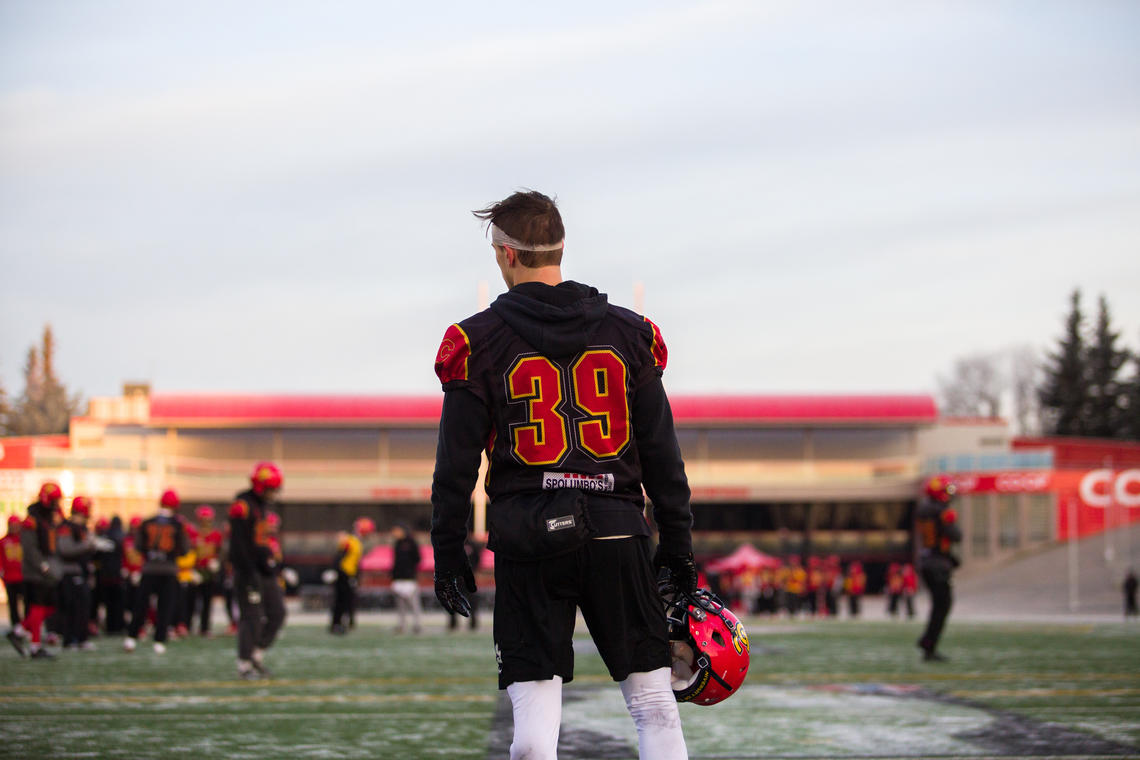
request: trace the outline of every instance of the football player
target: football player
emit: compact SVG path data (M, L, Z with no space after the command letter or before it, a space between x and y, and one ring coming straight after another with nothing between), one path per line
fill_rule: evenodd
M360 563L363 553L363 539L375 532L374 522L370 518L360 517L355 520L351 531L340 533L337 538L337 554L334 559L335 577L330 632L337 635L344 635L349 630L344 621L351 616L354 609Z
M92 601L90 581L91 570L90 561L94 556L97 548L88 526L91 514L91 500L84 496L75 496L72 501L69 519L62 522L57 531L57 548L62 561L63 578L60 587L60 605L63 619L61 623L64 647L89 651L95 648L93 643L89 641L89 623Z
M406 524L397 524L392 528L393 546L392 588L398 615L398 624L395 632L400 635L406 631L406 617L410 612L412 619L412 632L418 635L421 631L421 607L417 577L421 557L419 547Z
M7 596L11 629L19 637L23 630L21 622L24 616L20 608L26 609L22 562L23 555L20 540L20 533L22 521L17 515L10 515L7 521L8 532L0 541L0 569Z
M36 501L28 507L27 516L21 530L22 567L27 597L27 613L20 630L14 629L8 633L9 640L21 656L48 660L53 657L42 645L42 629L47 618L56 612L58 600L58 585L61 578L60 565L56 550L56 524L60 514L60 504L63 494L59 485L50 481L42 484Z
M949 504L955 493L955 486L942 477L934 477L927 482L925 496L920 502L916 511L916 535L919 546L918 558L919 572L931 595L932 603L926 627L916 645L922 650L924 661L939 662L947 659L936 650L953 601L951 575L958 566L957 547L962 538L956 512Z
M197 559L197 570L200 581L197 587L200 606L200 618L199 629L202 636L211 636L211 616L214 599L222 594L222 582L221 549L223 541L222 532L214 526L215 510L208 505L200 505L196 511L198 526L195 552Z
M482 451L488 455L488 546L495 554L494 640L499 668L499 685L511 698L514 722L511 758L554 758L559 734L562 684L573 677L572 633L578 608L612 677L618 682L637 729L641 759L668 760L687 757L677 704L671 685L668 628L654 570L680 590L695 591L698 579L691 548L690 493L661 376L668 356L660 331L651 321L613 304L594 288L561 278L564 226L554 200L534 191L519 192L474 214L488 224L495 259L508 289L490 308L447 328L434 365L444 393L432 494L436 595L445 611L468 615L475 581L463 547ZM651 546L643 493L650 497L660 540L655 555Z
M274 641L284 622L285 616L284 598L276 576L276 563L268 536L267 516L271 505L283 484L282 472L275 464L263 462L256 465L250 477L251 487L237 495L229 511L230 541L229 559L233 567L234 591L239 608L238 633L238 674L243 679L267 678L270 674L264 663L264 655Z
M188 552L189 545L183 521L174 513L181 501L175 491L167 490L161 495L158 514L141 522L135 537L135 547L143 558L140 581L128 634L124 641L124 651L134 652L153 594L156 598L156 616L153 648L156 654L165 654L168 631L174 615L177 598L177 560Z

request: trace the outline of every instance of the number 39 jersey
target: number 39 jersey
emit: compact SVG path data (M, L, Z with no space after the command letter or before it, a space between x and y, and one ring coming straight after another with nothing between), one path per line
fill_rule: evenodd
M574 488L642 503L642 472L633 420L637 390L660 376L667 363L667 350L658 328L646 318L607 303L606 296L579 283L567 282L555 287L526 283L501 296L490 308L446 329L434 366L445 391L464 388L476 395L489 411L492 424L487 447L490 464L486 487L491 499L503 494L564 488Z

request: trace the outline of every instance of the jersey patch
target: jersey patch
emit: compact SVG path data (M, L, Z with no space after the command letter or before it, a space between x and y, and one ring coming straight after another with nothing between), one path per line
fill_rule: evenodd
M469 379L468 372L468 359L471 353L470 342L467 335L458 324L452 324L446 331L437 353L435 364L435 372L441 383L445 384L458 380L465 381Z
M646 317L642 317L652 330L652 340L650 349L654 360L654 364L657 369L661 371L665 370L668 358L668 350L658 326Z
M592 491L611 492L615 491L615 479L613 473L604 473L596 475L573 473L551 472L544 472L542 482L542 488L546 490L570 488Z

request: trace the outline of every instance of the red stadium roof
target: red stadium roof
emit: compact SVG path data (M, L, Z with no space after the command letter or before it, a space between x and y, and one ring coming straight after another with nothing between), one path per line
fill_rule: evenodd
M439 417L443 396L228 395L198 394L154 394L150 400L150 423L216 424L297 423L334 423L363 424L381 422L419 424L435 424ZM791 395L699 396L676 395L671 400L675 419L683 423L730 424L751 423L785 424L818 422L831 423L919 424L936 422L938 415L934 399L925 395L860 395L806 396Z

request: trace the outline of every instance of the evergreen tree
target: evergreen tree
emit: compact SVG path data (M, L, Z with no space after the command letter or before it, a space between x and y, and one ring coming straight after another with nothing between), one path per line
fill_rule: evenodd
M19 435L50 434L67 432L71 417L78 411L81 402L78 395L70 396L66 388L55 375L54 364L54 338L50 325L44 327L40 350L30 347L24 368L25 388L9 417L9 433Z
M10 418L12 412L6 391L0 379L0 435L4 435L8 434Z
M1087 413L1089 405L1089 393L1085 367L1086 351L1082 333L1084 317L1081 310L1079 289L1072 292L1071 299L1071 308L1065 322L1065 333L1055 351L1048 354L1044 372L1044 378L1039 393L1044 430L1047 434L1075 436L1087 435Z
M1128 360L1128 350L1116 347L1121 333L1111 331L1109 307L1103 294L1099 300L1097 323L1087 353L1088 413L1086 434L1093 437L1114 438L1124 436L1126 395L1127 390L1119 375Z
M1122 436L1132 440L1140 441L1140 353L1133 353L1131 357L1132 373L1130 380L1125 383L1125 391L1126 407L1123 412L1124 422L1122 426Z

